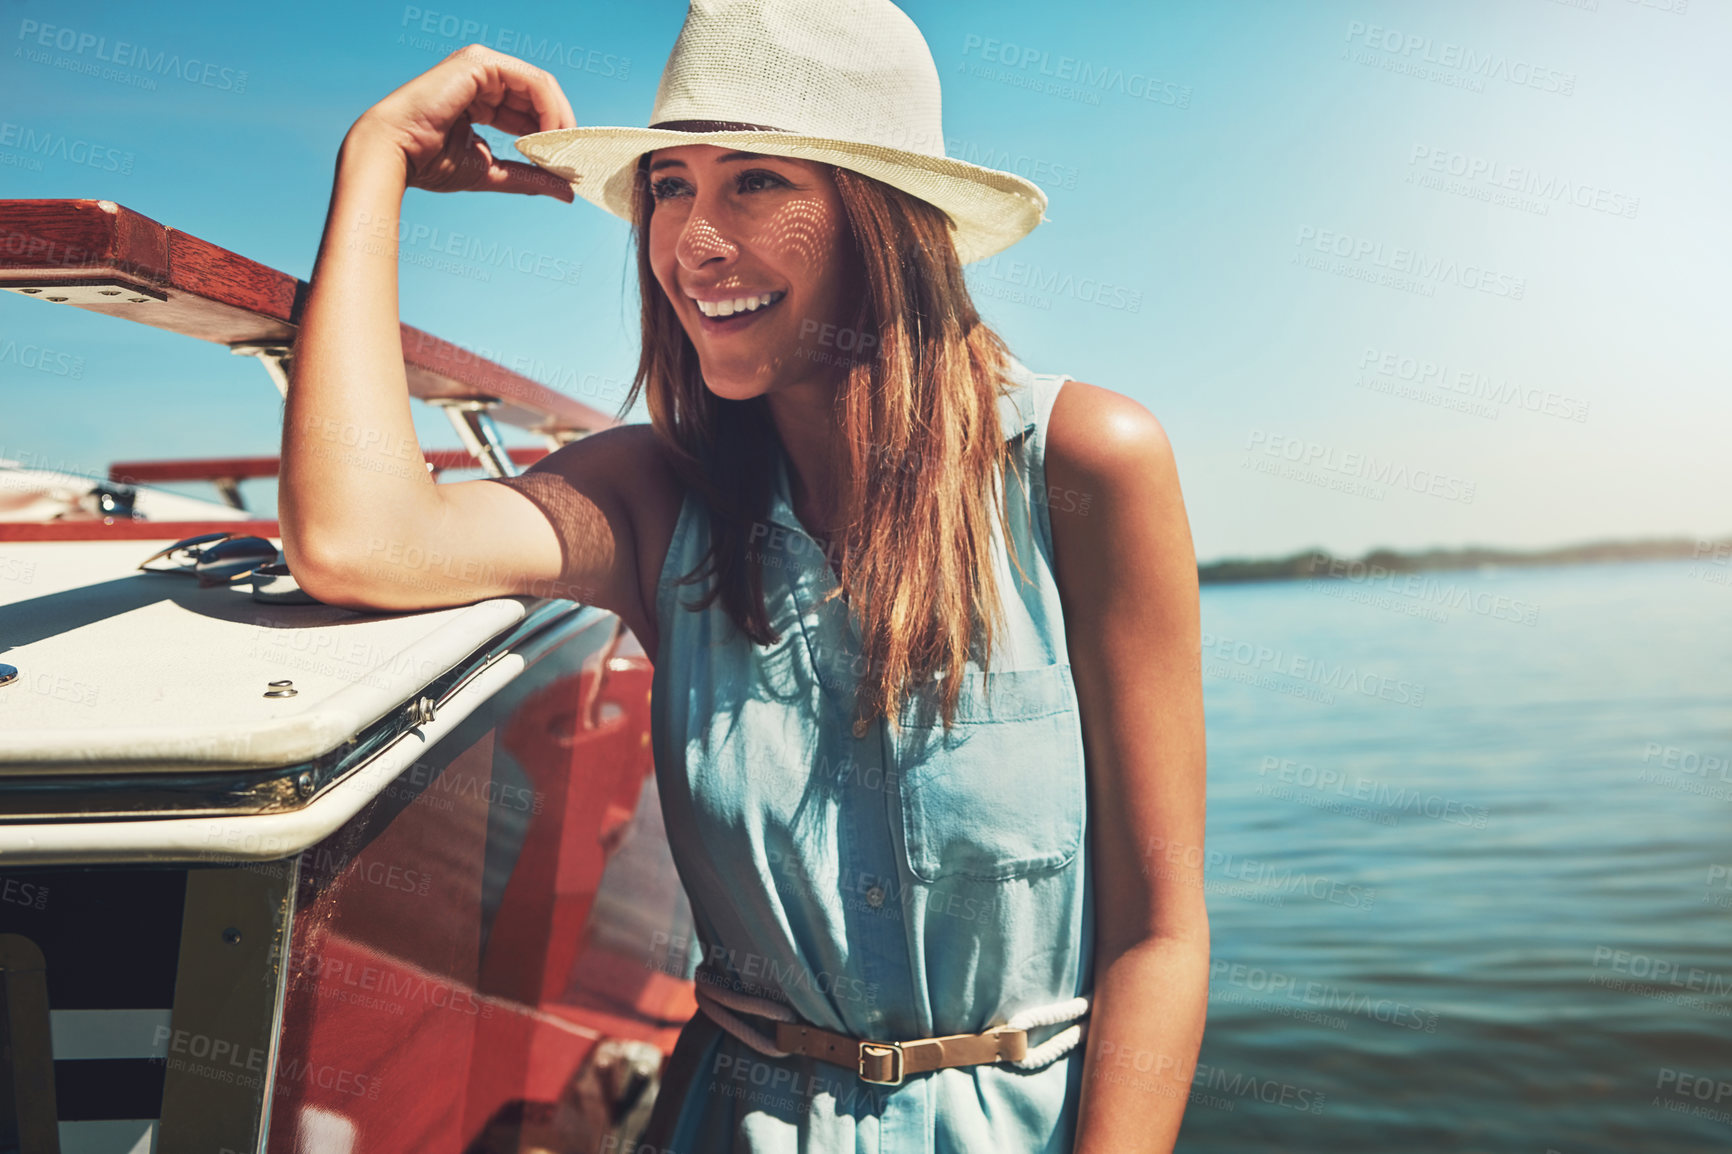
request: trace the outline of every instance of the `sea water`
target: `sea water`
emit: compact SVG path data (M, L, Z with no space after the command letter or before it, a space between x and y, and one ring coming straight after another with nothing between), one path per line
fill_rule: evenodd
M1213 931L1209 1018L1179 1151L1703 1152L1732 1149L1732 565L1707 561L1484 570L1361 581L1294 581L1205 588L1201 604L1210 779L1203 883Z

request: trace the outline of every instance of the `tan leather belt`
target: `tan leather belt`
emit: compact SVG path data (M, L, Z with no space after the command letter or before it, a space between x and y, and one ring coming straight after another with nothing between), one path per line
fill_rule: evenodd
M1076 1020L1089 1014L1089 998L1079 996L1042 1007L1019 1010L1008 1022L974 1034L961 1034L896 1042L852 1037L808 1024L784 1001L738 991L729 976L704 964L697 969L694 991L701 1012L744 1044L771 1059L797 1054L855 1070L863 1081L881 1085L899 1085L906 1076L944 1068L1001 1062L1014 1063L1019 1069L1038 1069L1071 1052L1082 1035L1084 1024ZM1036 1047L1029 1047L1028 1029L1074 1022ZM767 1019L776 1025L772 1037L737 1016L742 1013Z
M907 1075L944 1068L1001 1061L1021 1061L1028 1053L1026 1029L1001 1026L976 1034L962 1034L897 1042L861 1039L797 1022L776 1022L775 1044L779 1049L855 1069L864 1082L886 1085L899 1085Z

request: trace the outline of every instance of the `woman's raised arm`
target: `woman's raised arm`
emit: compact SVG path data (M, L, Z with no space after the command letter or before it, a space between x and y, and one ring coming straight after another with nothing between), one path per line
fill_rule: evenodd
M635 628L642 623L629 497L622 491L635 470L618 466L651 448L646 429L618 429L563 447L537 470L553 472L565 486L557 532L541 508L510 486L482 481L435 485L416 441L398 328L398 221L406 188L516 192L574 200L569 184L534 165L496 160L470 125L482 122L516 134L576 125L571 109L552 75L516 59L473 44L399 88L358 119L341 145L329 214L297 340L284 424L279 511L285 557L303 588L322 601L358 608L418 609L524 592L571 597L622 613Z

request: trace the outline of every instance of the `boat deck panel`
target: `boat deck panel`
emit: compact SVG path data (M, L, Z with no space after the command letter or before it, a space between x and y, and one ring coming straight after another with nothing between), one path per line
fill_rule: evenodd
M174 538L157 541L15 542L0 544L0 661L18 668L17 680L0 688L0 773L266 768L297 764L334 749L528 615L542 600L529 597L494 598L459 607L412 613L370 613L323 605L271 605L253 601L248 583L201 589L191 576L139 573L135 566ZM292 680L294 697L266 698L269 682Z

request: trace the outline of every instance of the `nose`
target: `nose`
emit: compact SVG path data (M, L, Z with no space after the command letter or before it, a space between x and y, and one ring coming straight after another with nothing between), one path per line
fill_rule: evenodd
M695 204L682 229L675 250L676 257L680 264L689 270L697 270L703 265L718 259L727 260L738 254L738 247L729 237L723 225L709 206Z

